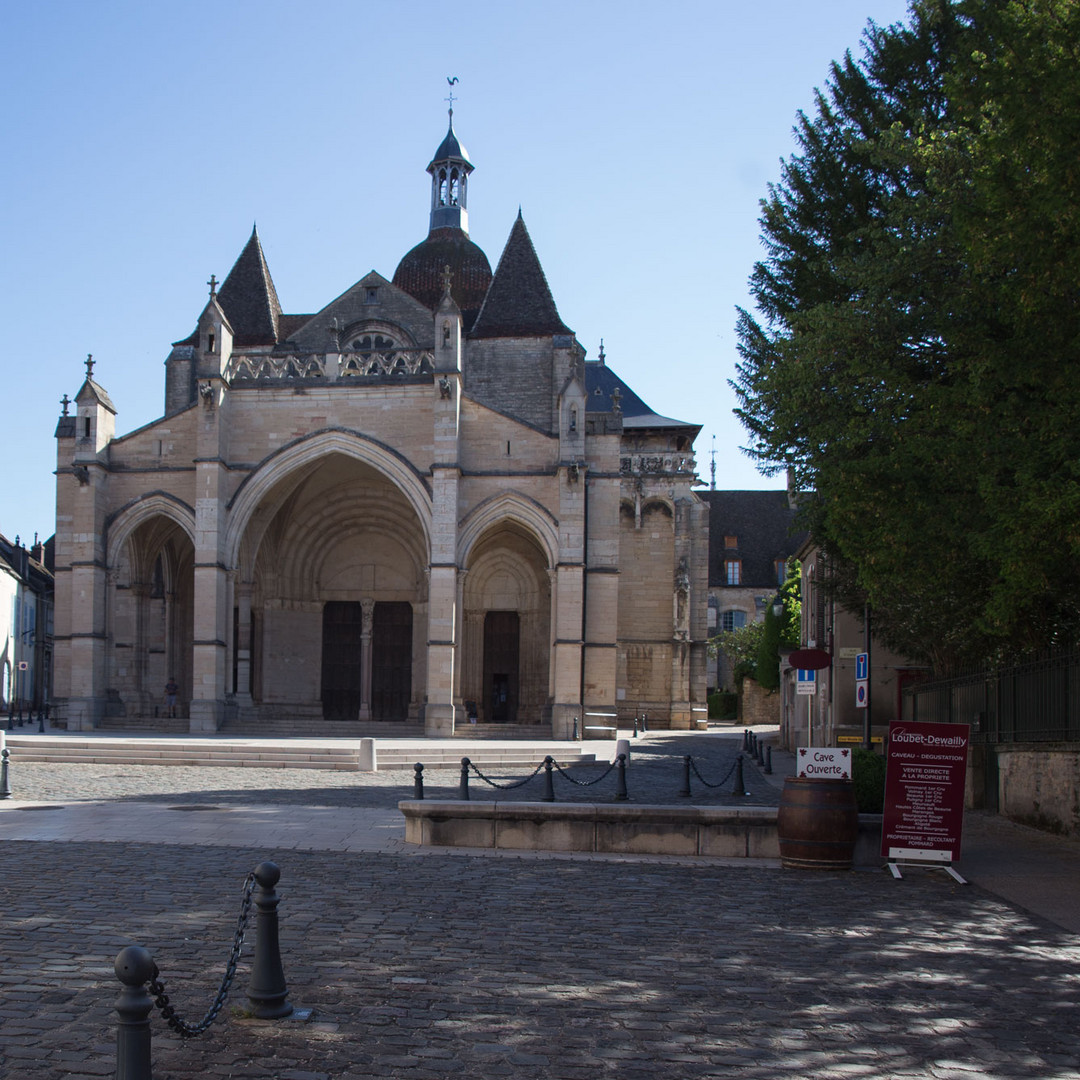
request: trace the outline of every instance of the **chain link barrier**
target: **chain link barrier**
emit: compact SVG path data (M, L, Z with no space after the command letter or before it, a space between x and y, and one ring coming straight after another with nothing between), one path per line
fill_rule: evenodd
M492 787L502 790L512 790L523 786L529 782L544 768L545 762L541 762L530 775L518 781L509 783L500 783L491 779L484 774L473 762L469 761L469 767L479 778Z
M617 760L610 763L603 773L591 780L585 781L577 779L569 775L565 768L553 759L552 763L554 768L568 781L578 786L585 787L591 786L603 780L617 767Z
M202 1034L214 1023L225 1003L235 976L253 903L252 896L257 881L253 871L247 875L243 889L242 900L231 952L216 996L209 1010L198 1024L191 1024L179 1016L166 993L157 964L153 965L152 975L149 985L150 993L163 1018L170 1028L183 1038L191 1038Z
M738 764L738 756L733 762L727 773L721 780L715 783L711 783L701 774L693 757L688 755L687 759L694 774L707 788L718 788L724 785L733 774Z

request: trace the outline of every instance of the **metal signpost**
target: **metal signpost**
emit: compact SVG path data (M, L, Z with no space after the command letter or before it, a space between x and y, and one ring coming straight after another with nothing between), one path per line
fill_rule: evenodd
M901 864L943 869L960 884L967 883L950 865L960 857L965 782L970 730L969 725L894 721L890 724L881 848L880 855L885 858L894 877L899 878Z

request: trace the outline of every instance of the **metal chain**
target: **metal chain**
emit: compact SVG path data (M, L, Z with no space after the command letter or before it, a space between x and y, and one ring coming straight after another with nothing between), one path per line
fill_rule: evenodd
M700 772L694 759L690 756L690 764L693 771L697 777L706 787L715 788L723 786L732 775L738 763L738 756L732 764L727 773L721 780L715 783L711 783L704 778Z
M171 1004L165 990L164 984L159 977L160 971L155 963L149 988L155 1004L169 1027L183 1038L195 1037L206 1031L216 1020L228 996L236 971L253 902L252 896L256 881L254 873L249 873L245 880L241 906L232 948L215 1000L201 1021L193 1025L181 1018Z
M617 761L609 764L607 768L602 774L591 780L587 781L578 780L570 775L563 766L556 761L553 761L553 765L563 777L575 785L584 787L591 786L605 779L609 774L617 765Z
M479 778L493 787L503 790L511 790L523 786L534 778L545 765L542 761L530 775L519 781L511 783L502 784L492 780L483 773L471 760L469 764L472 770Z

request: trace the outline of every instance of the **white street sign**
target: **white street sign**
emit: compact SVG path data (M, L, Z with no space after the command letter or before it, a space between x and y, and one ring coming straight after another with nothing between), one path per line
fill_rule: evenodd
M850 749L827 747L800 748L797 753L797 776L802 778L851 779L851 765L852 757Z

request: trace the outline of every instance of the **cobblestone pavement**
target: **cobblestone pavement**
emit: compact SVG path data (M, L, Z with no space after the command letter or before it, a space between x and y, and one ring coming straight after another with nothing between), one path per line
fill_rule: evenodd
M316 805L390 808L413 794L413 770L390 769L374 773L341 772L303 769L20 763L14 754L10 772L14 796L25 801L53 801L166 798L173 803L210 801L222 805L256 802L275 805ZM631 741L632 764L627 771L627 788L631 801L662 804L684 802L678 795L683 776L683 757L689 753L698 772L692 775L693 802L698 805L778 805L780 791L745 754L743 772L747 796L733 796L736 760L742 750L742 737L728 732L721 734L655 736ZM611 801L616 789L616 773L605 763L574 767L553 776L556 799L561 802ZM492 787L471 772L470 797L475 800L537 800L542 796L543 776L538 774L526 784L510 789ZM460 767L424 769L425 795L433 799L458 797ZM490 778L501 784L515 783L528 776L529 770L517 768L503 772L490 770Z
M357 1080L370 1077L445 1080L456 1077L786 1080L1080 1080L1080 937L943 874L806 873L694 860L583 856L359 853L181 846L166 835L161 843L8 841L0 846L0 1076L5 1080L87 1080L115 1075L115 954L132 942L151 949L180 1012L197 1021L212 999L227 956L246 872L267 857L281 865L281 942L291 1000L312 1018L262 1023L245 1016L250 954L246 952L229 1004L209 1034L182 1043L154 1016L154 1079ZM192 805L392 807L411 792L411 774L15 763L10 774L17 801L108 800ZM627 787L637 802L677 802L682 755L690 752L709 781L729 770L742 740L702 735L637 741ZM779 787L747 762L745 803L776 804ZM428 797L456 794L456 770L431 770ZM694 780L694 803L729 804L730 778L713 790ZM578 788L557 777L559 800L578 796ZM474 798L508 797L473 780Z
M282 852L281 933L283 961L293 1005L315 1010L309 1022L245 1019L246 958L221 1022L199 1039L181 1042L154 1016L153 1056L155 1080L201 1077L336 1080L381 1077L433 1080L462 1076L566 1078L669 1078L933 1080L1059 1080L1080 1077L1077 1002L1080 939L942 876L918 875L896 882L884 873L832 874L653 862L376 855ZM116 982L111 963L122 946L135 942L151 949L179 1011L196 1021L212 999L231 941L244 873L273 852L123 844L10 842L0 854L0 1074L11 1080L80 1080L113 1076Z

